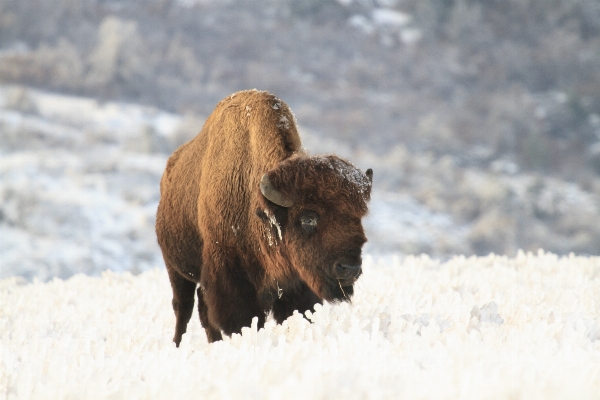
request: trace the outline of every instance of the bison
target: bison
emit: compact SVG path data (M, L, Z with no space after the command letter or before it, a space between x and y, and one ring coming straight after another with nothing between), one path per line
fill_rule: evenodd
M193 312L194 293L197 292L199 316L210 343L222 339L222 332L230 335L251 324L253 317L258 317L258 326L262 327L269 312L280 324L296 310L303 313L324 300L331 302L349 301L353 293L353 284L361 274L361 249L366 240L361 221L366 212L372 185L372 169L363 173L349 162L335 156L310 156L302 149L294 115L284 102L268 92L251 90L236 93L220 101L196 137L176 150L169 159L160 184L160 198L156 221L156 232L173 290L172 304L176 317L174 341L178 347Z

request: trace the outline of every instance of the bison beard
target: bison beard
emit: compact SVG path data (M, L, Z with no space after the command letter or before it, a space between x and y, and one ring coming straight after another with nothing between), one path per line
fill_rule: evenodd
M172 304L176 317L175 342L178 347L193 312L194 296L197 295L200 320L210 342L222 339L222 332L228 335L241 332L242 327L250 325L253 317L257 317L261 328L269 311L280 324L296 310L303 313L324 300L331 302L349 301L353 293L353 284L361 274L361 249L366 240L360 219L366 214L371 191L372 170L363 173L349 162L334 156L310 156L302 149L294 117L287 105L270 93L253 90L236 93L220 102L196 137L175 151L169 159L161 181L161 196L157 212L156 231L173 290Z

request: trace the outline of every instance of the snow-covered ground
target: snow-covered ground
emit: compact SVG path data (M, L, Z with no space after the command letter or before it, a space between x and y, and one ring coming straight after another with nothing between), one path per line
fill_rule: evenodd
M241 334L209 345L195 314L178 350L171 341L174 325L169 283L165 269L153 269L136 276L126 273L104 272L101 277L77 275L67 280L22 284L16 277L0 281L0 343L1 347L0 396L7 399L104 398L301 399L417 399L600 399L600 257L563 257L541 253L536 255L520 253L516 258L493 256L478 258L457 257L443 263L426 257L365 258L364 274L358 282L353 304L324 305L308 316L312 324L297 314L278 326L270 319L264 329L245 328Z

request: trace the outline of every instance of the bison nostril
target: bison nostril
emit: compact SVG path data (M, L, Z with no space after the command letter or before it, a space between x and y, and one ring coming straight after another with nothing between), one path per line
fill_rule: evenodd
M361 265L349 265L340 263L336 263L335 266L334 271L337 279L349 279L356 278L360 275L361 271Z

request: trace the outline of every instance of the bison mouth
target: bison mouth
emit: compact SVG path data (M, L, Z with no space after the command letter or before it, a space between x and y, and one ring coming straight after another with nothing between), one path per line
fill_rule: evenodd
M331 274L327 278L325 284L327 293L323 296L326 300L331 302L350 301L354 292L353 285L362 273L361 265L349 265L340 263L336 263Z
M326 286L326 293L324 299L330 302L335 303L341 302L345 301L350 302L351 298L354 293L353 282L347 281L342 282L341 280L335 279L327 279Z
M354 291L353 285L362 274L362 270L360 260L353 260L356 262L346 264L339 261L331 263L326 263L327 266L314 267L309 269L299 269L300 277L317 296L323 300L333 303L337 303L345 301L350 302Z

